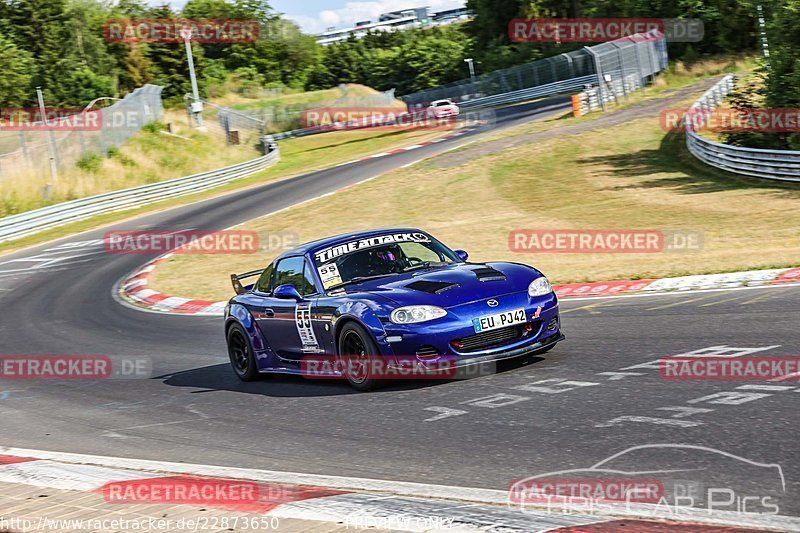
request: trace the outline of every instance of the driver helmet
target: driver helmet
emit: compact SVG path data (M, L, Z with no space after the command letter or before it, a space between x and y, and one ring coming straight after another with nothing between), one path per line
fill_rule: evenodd
M380 265L384 265L392 267L396 264L401 256L400 249L397 244L374 251L373 257L376 263Z
M375 256L377 259L383 262L396 262L397 258L394 252L390 250L383 250L381 251L376 251Z

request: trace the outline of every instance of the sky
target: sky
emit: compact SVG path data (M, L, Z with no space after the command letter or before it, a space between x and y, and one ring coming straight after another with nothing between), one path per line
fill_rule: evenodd
M381 13L411 8L428 6L432 12L464 6L467 0L382 0L360 1L330 0L269 0L269 4L277 11L285 14L287 18L296 22L305 33L319 33L332 26L339 28L351 26L358 21L370 20L375 21ZM187 0L149 0L149 4L158 5L167 2L175 8L181 8Z
M336 28L351 26L357 22L367 20L376 21L379 15L383 13L403 9L428 6L432 12L464 6L467 0L383 0L361 1L324 0L273 0L269 3L275 10L285 13L287 17L298 23L303 31L307 33L319 33L334 25Z

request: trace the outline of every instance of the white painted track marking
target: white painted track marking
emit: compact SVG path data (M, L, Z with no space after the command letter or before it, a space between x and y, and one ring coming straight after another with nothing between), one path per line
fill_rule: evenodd
M7 447L0 447L0 454L49 460L82 465L104 466L114 469L126 469L167 474L183 474L288 484L317 486L343 490L374 493L365 496L374 498L376 492L395 496L407 506L415 498L442 499L461 507L465 502L504 506L493 509L502 514L514 508L507 508L508 494L506 490L449 486L407 482L251 469L100 456ZM651 504L609 505L604 506L609 516L590 517L603 521L610 520L611 516L690 521L703 524L725 525L766 529L800 531L800 518L775 515L753 515L731 512L686 508L673 509ZM523 514L541 515L543 509L527 506ZM549 518L554 514L562 515L559 510L550 508ZM380 502L399 501L388 497ZM405 506L404 513L411 512ZM330 516L318 519L330 520ZM310 519L307 513L303 518ZM287 508L287 513L294 512Z

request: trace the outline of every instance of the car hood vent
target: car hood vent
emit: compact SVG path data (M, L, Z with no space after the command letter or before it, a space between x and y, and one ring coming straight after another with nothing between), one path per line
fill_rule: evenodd
M458 286L456 283L422 280L418 280L413 282L406 286L408 288L432 294L440 294L445 291Z
M475 274L479 281L484 282L486 281L505 280L507 279L505 275L500 271L488 266L487 267L483 267L473 270Z

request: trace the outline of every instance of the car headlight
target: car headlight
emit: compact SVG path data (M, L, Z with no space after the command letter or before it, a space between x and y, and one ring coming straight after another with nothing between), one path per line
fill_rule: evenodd
M543 276L536 279L529 284L528 291L529 296L533 297L538 296L543 296L548 294L553 291L552 287L549 281L546 277Z
M446 316L447 312L443 309L439 307L426 305L415 305L397 308L391 312L390 319L393 323L400 324L410 324L428 321Z

